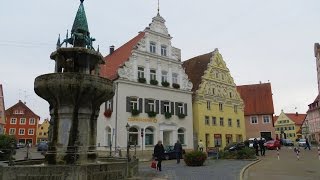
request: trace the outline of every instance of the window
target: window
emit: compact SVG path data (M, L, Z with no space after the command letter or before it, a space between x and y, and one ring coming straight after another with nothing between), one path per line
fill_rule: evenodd
M146 128L145 131L145 145L154 145L154 133L153 129L149 127L150 128Z
M219 110L222 111L223 111L223 104L221 103L219 103Z
M288 130L291 130L291 126L290 127L289 125Z
M148 104L148 110L151 112L156 112L156 108L155 103L156 101L152 99L149 99L147 100L148 102L147 106Z
M105 136L106 140L104 141L106 141L106 145L110 147L110 146L112 143L111 128L110 127L106 127L105 132Z
M237 113L238 111L238 106L236 105L234 105L234 112Z
M166 101L163 103L164 107L164 112L170 112L170 102Z
M24 114L24 112L25 111L21 110L20 109L19 114Z
M41 130L43 130L43 127L41 127Z
M20 118L20 124L26 124L26 118Z
M240 121L241 120L237 119L237 127L240 127Z
M181 128L179 128L178 131L178 140L179 140L181 144L185 144L185 131Z
M231 127L232 125L232 119L229 118L228 121L228 126Z
M150 52L152 53L156 53L156 43L152 42L150 42Z
M212 125L214 126L218 125L216 123L216 117L212 117Z
M292 128L293 131L295 129L293 125Z
M266 123L270 123L270 117L268 116L263 116L263 122Z
M42 132L39 132L39 136L42 136Z
M233 93L229 92L229 97L232 98L232 94Z
M209 120L209 116L205 116L205 125L210 125Z
M162 75L161 79L162 77L162 82L167 82L168 81L167 78L167 73L168 75L167 71L162 71Z
M212 91L213 95L215 95L215 88L213 88Z
M161 45L161 55L163 56L167 56L167 47L165 45Z
M144 67L138 67L138 78L144 78Z
M228 144L232 143L232 134L227 134L225 135L226 139L226 143Z
M19 114L19 111L18 110L14 110L13 114Z
M34 118L30 118L29 120L29 124L32 125L36 124L35 123L35 119Z
M24 135L25 133L25 129L19 129L19 135Z
M48 134L44 132L43 135L46 136Z
M13 128L10 128L9 131L9 135L15 135L15 130L17 129Z
M284 130L287 130L287 127L284 127Z
M15 118L11 118L10 120L10 124L16 124L16 120L18 119Z
M214 141L215 147L221 147L222 145L222 135L220 134L214 134Z
M258 124L258 120L256 116L252 116L251 118L250 116L251 124Z
M137 145L138 141L138 129L134 127L131 127L129 130L129 144L132 145Z
M207 101L207 110L210 110L211 109L211 105L210 101Z
M178 103L178 114L184 114L184 107L183 103Z
M220 117L220 126L224 126L224 118L222 117Z
M172 76L172 83L178 84L178 74L177 73L173 73Z
M243 138L241 134L237 134L236 137L236 142L240 143L241 142L243 141Z
M34 129L29 129L28 131L28 135L34 135Z
M131 97L130 102L130 106L131 110L136 109L134 110L138 110L138 98L135 97Z
M150 72L150 80L156 80L156 70L151 69Z

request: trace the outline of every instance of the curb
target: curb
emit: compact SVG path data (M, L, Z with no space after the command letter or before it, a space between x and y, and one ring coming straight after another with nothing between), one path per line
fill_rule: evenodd
M240 172L240 180L243 180L244 173L248 168L261 161L261 159L258 159L253 162L247 165L243 168L242 169Z

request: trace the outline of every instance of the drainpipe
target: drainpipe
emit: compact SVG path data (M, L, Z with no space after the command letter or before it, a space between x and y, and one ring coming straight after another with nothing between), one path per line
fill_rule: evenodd
M116 90L116 104L115 109L116 107L115 112L115 152L117 152L117 138L118 130L117 126L118 127L117 123L118 119L118 114L117 116L118 112L118 82L116 82L116 88L115 86Z

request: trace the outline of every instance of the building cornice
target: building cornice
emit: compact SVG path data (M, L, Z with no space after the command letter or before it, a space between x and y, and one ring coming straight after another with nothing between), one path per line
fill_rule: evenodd
M150 57L155 59L159 59L164 61L168 61L169 62L174 63L181 66L182 69L182 62L178 60L174 59L172 59L166 56L162 56L152 53L139 50L133 50L132 53L136 55L138 54L142 56L149 57L150 59Z

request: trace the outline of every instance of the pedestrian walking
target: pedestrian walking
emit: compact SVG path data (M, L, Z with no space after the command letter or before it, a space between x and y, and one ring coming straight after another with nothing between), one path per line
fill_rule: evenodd
M261 156L265 156L265 152L264 139L263 141L262 136L259 141L259 145L260 151Z
M198 147L199 151L203 151L204 146L202 141L201 139L198 143Z
M256 152L256 156L259 156L258 145L258 140L255 138L253 142L253 146Z
M164 156L164 148L162 144L162 142L160 139L156 145L155 144L154 151L154 158L155 156L158 162L157 165L157 170L162 171L162 168L161 163Z
M307 147L310 151L311 150L310 145L308 138L306 138L306 142L304 150L305 149L306 151Z
M176 154L177 165L178 164L180 163L180 159L182 155L182 146L179 140L178 139L174 146L174 150Z

